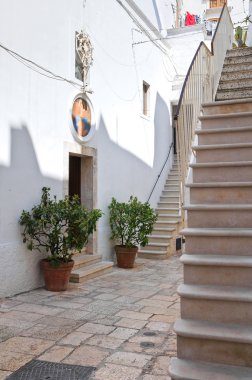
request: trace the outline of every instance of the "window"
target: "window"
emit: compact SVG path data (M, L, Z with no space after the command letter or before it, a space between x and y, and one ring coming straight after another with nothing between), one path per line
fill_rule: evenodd
M149 99L150 89L150 85L147 83L143 81L143 115L148 116L149 116Z
M226 2L226 0L210 0L210 8L221 7L223 7Z

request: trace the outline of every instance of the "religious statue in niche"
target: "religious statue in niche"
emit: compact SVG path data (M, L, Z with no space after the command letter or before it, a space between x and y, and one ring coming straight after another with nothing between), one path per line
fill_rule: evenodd
M89 105L85 99L81 97L79 97L74 101L72 109L72 114L73 126L79 137L83 137L87 136L91 128L91 110Z
M85 85L88 80L88 75L91 64L92 66L93 58L93 49L91 41L89 36L85 31L75 32L75 77L80 80L81 80Z

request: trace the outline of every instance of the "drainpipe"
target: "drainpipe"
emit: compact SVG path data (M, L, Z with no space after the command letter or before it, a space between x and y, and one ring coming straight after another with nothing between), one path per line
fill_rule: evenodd
M160 33L163 37L165 37L167 33L164 23L160 14L160 4L157 3L160 1L156 0L152 0L154 9L155 10L155 14L157 19L158 26Z

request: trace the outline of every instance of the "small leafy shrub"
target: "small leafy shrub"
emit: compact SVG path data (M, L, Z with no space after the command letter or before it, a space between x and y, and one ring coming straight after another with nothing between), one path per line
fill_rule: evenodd
M157 219L157 216L155 212L150 206L148 202L142 203L135 197L131 196L127 203L121 202L123 203L117 202L115 198L113 198L109 206L110 215L109 216L109 221L111 229L111 239L119 243L120 245L128 247L128 248L140 245L144 246L148 244L148 235L152 232L154 224Z
M96 229L96 223L102 215L101 210L97 209L89 211L82 206L78 196L70 197L66 196L63 200L57 200L56 195L51 199L50 192L50 188L44 187L43 186L41 200L39 205L34 206L30 212L23 210L19 222L24 227L22 232L23 240L29 250L35 250L49 253L47 258L53 265L57 266L62 262L70 262L74 251L80 251L87 243L89 235Z

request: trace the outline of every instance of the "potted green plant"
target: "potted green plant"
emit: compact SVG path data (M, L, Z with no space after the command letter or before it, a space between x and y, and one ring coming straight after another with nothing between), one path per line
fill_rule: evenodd
M142 203L135 197L131 196L128 202L119 202L113 197L109 207L109 221L111 229L111 239L118 243L115 247L118 266L122 268L130 268L134 267L135 258L138 250L138 246L144 246L148 244L148 235L152 232L154 224L157 219L157 216L154 210L150 206L148 202Z
M23 210L19 221L23 228L22 234L24 243L26 243L29 250L33 250L47 254L47 257L41 261L42 269L45 280L45 286L47 290L56 291L66 290L69 280L71 271L74 263L72 259L73 253L82 249L87 243L89 235L96 229L96 222L102 215L101 210L95 209L89 211L81 204L78 196L68 197L67 195L64 199L58 200L55 195L52 199L50 195L50 188L43 187L41 199L40 203L32 208L31 212Z

